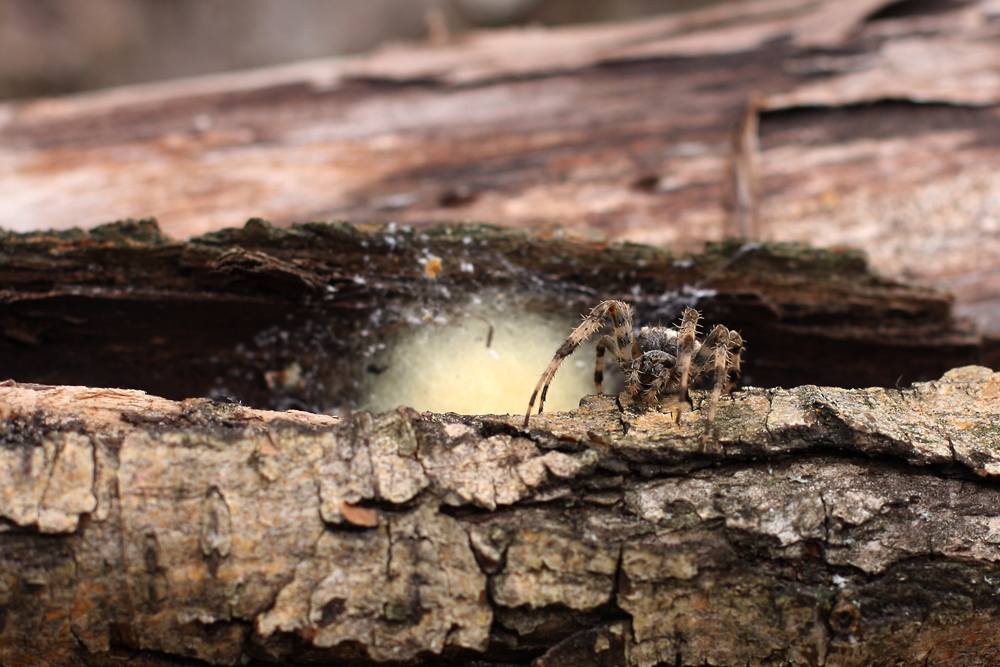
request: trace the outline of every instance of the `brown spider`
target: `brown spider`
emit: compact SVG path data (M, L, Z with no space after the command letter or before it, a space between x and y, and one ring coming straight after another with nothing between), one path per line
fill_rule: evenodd
M615 332L601 338L597 346L594 378L597 394L603 394L604 354L609 349L626 379L628 393L642 404L647 406L669 395L678 395L677 424L681 417L681 407L686 400L688 388L714 375L710 405L703 441L709 436L719 399L723 391L732 388L739 376L743 341L739 333L718 324L703 341L696 336L700 313L692 308L685 309L679 328L657 327L643 327L636 337L633 333L633 311L627 303L609 299L597 305L559 348L541 377L530 399L524 425L527 429L533 404L541 391L538 413L542 412L548 388L562 362L604 325L609 317Z

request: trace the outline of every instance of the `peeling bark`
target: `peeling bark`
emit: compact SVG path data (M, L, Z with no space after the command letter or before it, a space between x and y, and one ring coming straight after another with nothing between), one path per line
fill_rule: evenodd
M132 391L8 384L0 387L1 610L0 659L4 665L109 665L130 652L141 664L172 665L191 657L212 664L380 663L459 664L481 661L549 665L757 665L991 665L1000 648L1000 449L996 432L1000 373L969 366L906 389L742 389L721 401L715 440L701 448L705 395L696 391L678 426L671 406L635 413L624 398L590 397L574 412L533 416L530 431L519 428L520 417L419 414L409 410L339 419L304 413L275 413L201 400L174 403Z

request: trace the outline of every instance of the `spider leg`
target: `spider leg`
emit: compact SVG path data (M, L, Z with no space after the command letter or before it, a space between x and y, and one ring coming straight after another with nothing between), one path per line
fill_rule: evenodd
M723 325L716 325L701 343L697 350L693 353L691 362L692 372L692 383L697 379L696 376L701 375L713 366L715 355L715 349L720 346L728 346L729 336L729 332Z
M642 385L641 377L642 373L641 369L642 361L641 357L633 360L626 375L626 385L629 395L633 398L638 395L641 389Z
M710 348L714 373L714 383L710 399L709 410L706 420L706 428L700 444L704 446L711 432L719 400L724 389L729 380L730 371L733 364L732 354L730 350L730 332L721 325L717 325L705 342L704 347Z
M621 356L628 355L630 359L636 345L634 340L631 307L620 301L609 300L600 303L586 316L583 321L562 344L543 373L531 396L525 418L524 427L528 427L531 411L540 392L538 414L542 412L548 388L563 361L603 326L606 318L611 318L614 328L619 361Z
M609 335L605 335L599 341L596 348L596 359L594 375L595 390L598 395L603 394L604 360L605 350L610 349L613 358L618 359L621 353L616 343L615 338Z
M732 356L731 357L730 371L729 375L731 379L727 384L727 390L732 389L739 378L741 374L741 355L743 351L743 340L741 335L734 331L729 331L729 350Z
M678 360L677 364L680 369L679 405L677 415L677 423L680 423L683 406L686 400L691 370L692 355L695 347L697 326L700 315L698 311L692 308L687 308L684 312L678 336Z

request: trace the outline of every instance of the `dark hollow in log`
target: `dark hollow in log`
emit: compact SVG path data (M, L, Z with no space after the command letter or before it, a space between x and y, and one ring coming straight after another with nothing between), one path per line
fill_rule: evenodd
M174 399L203 396L233 399L257 407L345 412L357 406L356 396L379 366L377 345L432 318L458 318L471 298L517 304L530 311L575 319L605 298L623 299L635 307L637 324L673 323L686 304L703 311L706 327L719 322L742 332L747 348L744 382L765 387L822 384L846 387L893 386L936 377L951 367L975 362L991 365L996 352L973 332L953 324L948 295L874 276L858 252L821 250L798 244L728 242L709 245L703 254L688 255L636 244L606 244L559 231L536 233L472 224L425 227L312 223L279 230L260 220L181 243L164 237L152 220L117 223L92 230L0 235L0 376L28 382L133 388Z

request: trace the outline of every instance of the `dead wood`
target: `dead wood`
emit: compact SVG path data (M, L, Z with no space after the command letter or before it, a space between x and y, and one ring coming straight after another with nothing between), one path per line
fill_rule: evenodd
M744 389L722 400L716 441L701 449L702 393L678 426L669 412L634 413L611 397L593 397L574 413L543 415L522 431L518 417L417 414L409 410L339 419L302 413L270 413L201 399L177 403L131 391L7 384L0 387L0 573L0 660L5 665L179 665L192 658L212 664L475 664L606 665L992 665L1000 651L1000 494L997 490L1000 373L970 366L908 389Z
M349 411L373 359L365 351L407 323L411 309L454 316L470 294L517 299L539 311L576 315L604 297L629 300L645 321L669 320L691 300L714 321L740 329L749 343L745 378L760 386L907 384L973 361L994 365L995 351L953 323L947 296L873 276L861 255L785 244L729 242L692 256L565 231L521 234L481 225L426 227L429 219L485 219L541 228L554 221L598 227L611 237L695 247L731 227L771 238L865 245L883 270L965 286L965 304L995 299L996 106L996 3L905 3L878 15L878 1L800 3L770 0L628 25L484 34L442 48L398 47L358 59L68 98L0 105L0 216L7 227L90 225L115 212L158 213L182 236L264 213L280 222L342 216L415 225L306 224L279 231L259 221L180 243L149 222L0 238L0 376L41 383L131 387L171 398L225 396L257 406ZM745 389L723 402L713 446L701 450L701 395L677 428L667 413L634 414L607 398L590 400L574 415L542 415L527 432L507 417L361 413L344 420L192 399L180 404L127 391L8 384L0 394L0 559L0 661L4 664L242 664L505 662L519 664L993 664L997 663L996 376L984 368L965 368L909 389Z
M869 271L862 253L820 250L801 245L731 242L711 246L702 254L686 255L646 246L574 239L572 232L530 233L480 225L444 225L423 230L397 226L308 223L284 231L255 219L244 228L225 230L181 243L163 235L153 221L118 223L93 230L0 235L0 376L27 382L132 388L173 399L206 396L236 400L259 407L349 412L380 365L379 344L391 345L398 334L428 326L427 320L461 321L474 299L494 318L508 317L512 305L571 322L603 299L625 299L637 310L637 323L672 323L687 304L702 310L708 327L718 322L741 332L748 345L743 382L766 387L814 383L850 387L905 384L937 377L951 367L972 363L991 364L996 353L973 332L953 324L948 295L882 278Z
M999 188L994 165L998 134L998 15L995 1L753 0L627 23L472 33L443 44L394 45L370 54L255 71L0 105L0 226L17 230L95 225L117 218L158 216L169 234L185 238L261 216L279 223L337 218L407 223L474 220L536 228L555 223L602 230L610 239L662 244L690 252L737 229L762 238L864 248L880 272L944 285L957 294L961 312L998 331ZM758 136L740 131L758 123L743 113L754 98L760 109Z

